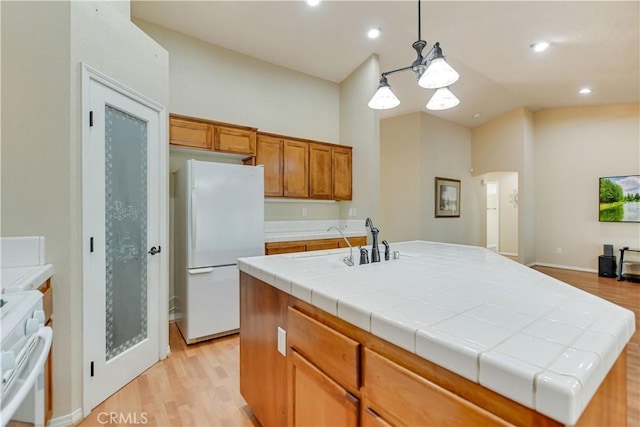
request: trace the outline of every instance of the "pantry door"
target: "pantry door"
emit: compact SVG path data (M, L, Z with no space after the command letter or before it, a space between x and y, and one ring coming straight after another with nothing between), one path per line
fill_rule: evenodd
M83 77L84 100L88 107L83 123L83 263L84 415L167 354L161 348L161 320L167 315L162 316L160 297L166 294L166 279L162 273L167 251L162 230L167 220L160 214L167 211L162 204L162 173L166 176L166 167L161 161L162 139L165 134L162 125L166 122L164 109L85 67Z

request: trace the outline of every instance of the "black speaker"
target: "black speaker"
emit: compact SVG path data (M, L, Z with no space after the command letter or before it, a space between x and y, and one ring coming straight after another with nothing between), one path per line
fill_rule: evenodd
M603 247L604 252L603 255L606 256L610 257L614 256L613 251L613 245L609 244L604 244Z
M613 278L617 277L616 270L616 257L612 256L600 255L599 260L598 275L602 277L606 277Z

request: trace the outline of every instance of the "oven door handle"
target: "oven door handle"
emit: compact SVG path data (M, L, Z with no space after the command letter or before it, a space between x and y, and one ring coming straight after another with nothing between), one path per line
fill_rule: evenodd
M45 342L33 368L24 381L13 395L8 403L3 406L0 416L3 427L13 417L16 411L20 406L29 392L35 384L40 373L42 373L52 344L53 332L52 328L44 326L38 329L36 333L40 339Z

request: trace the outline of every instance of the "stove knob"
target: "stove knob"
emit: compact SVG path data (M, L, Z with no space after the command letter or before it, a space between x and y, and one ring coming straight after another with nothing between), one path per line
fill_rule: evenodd
M4 372L13 369L15 365L15 355L13 351L8 351L0 353L0 364L2 372Z
M43 310L35 310L32 317L37 320L40 325L44 325L45 318L45 314Z
M30 335L38 331L40 324L37 319L31 318L32 319L27 319L25 326L25 333L26 335Z

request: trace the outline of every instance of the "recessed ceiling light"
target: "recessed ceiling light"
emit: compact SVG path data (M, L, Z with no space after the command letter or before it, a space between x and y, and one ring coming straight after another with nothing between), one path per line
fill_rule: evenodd
M310 6L314 7L319 5L321 0L306 0L307 4Z
M474 118L478 118L482 116L482 113L478 112L475 113L471 116Z
M535 52L541 52L547 49L550 45L550 43L545 41L541 41L543 42L538 42L531 45L530 46L534 51Z
M368 38L373 39L378 38L381 34L381 29L379 28L372 28L368 30L367 34Z
M586 87L579 90L580 95L581 94L583 94L583 95L592 93L592 89Z

